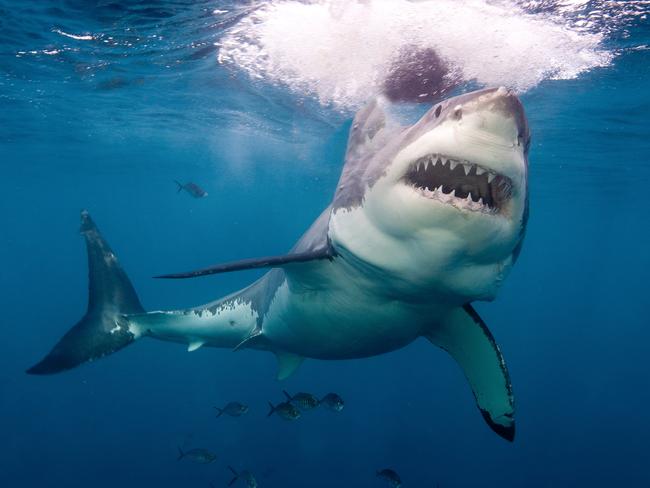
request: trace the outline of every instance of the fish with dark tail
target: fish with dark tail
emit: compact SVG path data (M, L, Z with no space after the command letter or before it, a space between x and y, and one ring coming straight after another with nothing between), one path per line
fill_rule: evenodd
M321 399L319 403L327 408L336 412L342 411L344 407L344 401L338 394L334 393L328 393Z
M209 195L208 193L195 183L190 182L183 184L176 180L174 180L178 188L176 193L180 193L183 189L184 190L193 197L198 199L199 198L203 198Z
M239 402L230 402L223 407L224 408L214 407L217 412L216 417L219 417L225 413L229 416L234 417L239 417L247 413L249 409L248 406Z
M319 400L312 394L303 392L299 392L292 396L288 392L283 390L284 395L287 397L287 401L292 404L296 406L301 410L310 410L316 408L319 404Z
M243 481L248 488L257 488L258 484L255 478L251 472L247 470L243 470L238 472L230 466L227 468L233 473L233 477L228 484L229 487L236 483L239 479L243 480Z
M194 448L187 451L183 451L179 446L178 448L179 454L177 458L178 462L179 461L186 458L191 460L197 463L204 464L209 464L213 463L216 459L216 455L210 451L206 449L200 448Z
M270 402L268 402L270 410L266 417L269 417L275 413L282 418L286 420L293 420L298 419L301 415L300 410L293 405L289 402L282 402L275 406Z

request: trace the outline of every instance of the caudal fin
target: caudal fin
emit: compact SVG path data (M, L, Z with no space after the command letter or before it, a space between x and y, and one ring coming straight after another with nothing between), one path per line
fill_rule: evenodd
M290 402L294 399L293 398L286 390L283 390L283 393L286 397L289 402Z
M178 181L176 180L173 181L178 185L177 192L178 193L179 193L184 189L184 185Z
M216 407L212 407L218 412L216 415L217 418L221 416L224 412L224 410L220 408Z
M271 402L268 402L270 410L269 411L267 415L267 417L270 417L274 413L276 409Z
M179 452L179 456L178 454L177 461L178 461L182 460L185 455L185 454L181 448L182 447L177 447L177 448Z
M228 466L228 469L232 472L234 476L230 481L227 486L231 486L239 479L239 475L235 469L230 466Z
M123 314L132 314L145 312L130 281L107 242L103 238L87 211L81 212L81 226L80 231L86 242L89 272L89 290L87 311L80 321L69 330L40 362L28 369L26 373L41 375L57 373L73 368L85 362L103 357L119 350L133 342L136 338Z

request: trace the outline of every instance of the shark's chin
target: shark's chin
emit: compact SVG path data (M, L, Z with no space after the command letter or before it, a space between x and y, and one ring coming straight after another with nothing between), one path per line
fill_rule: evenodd
M440 204L450 205L461 211L474 212L491 215L501 215L512 196L513 185L511 179L491 169L471 161L435 153L419 158L412 162L403 179L403 183L408 186L420 196Z

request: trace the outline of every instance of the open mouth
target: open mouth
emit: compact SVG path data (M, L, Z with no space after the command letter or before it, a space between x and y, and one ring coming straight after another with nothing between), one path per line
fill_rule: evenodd
M510 198L512 193L512 183L510 179L469 161L456 159L437 154L433 154L418 159L412 164L405 177L406 182L414 187L422 196L445 203L451 204L460 209L489 213L498 213Z

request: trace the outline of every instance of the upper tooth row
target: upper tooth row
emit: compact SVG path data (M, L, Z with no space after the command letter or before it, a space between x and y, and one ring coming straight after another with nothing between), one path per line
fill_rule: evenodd
M439 160L443 165L449 162L452 172L458 164L462 164L466 177L471 172L472 167L476 167L476 174L481 175L487 172L488 174L488 183L492 182L496 175L480 167L467 162L463 163L457 160L446 158L442 156L431 156L431 157L418 161L417 166L418 171L423 166L425 170L430 164L437 166Z

